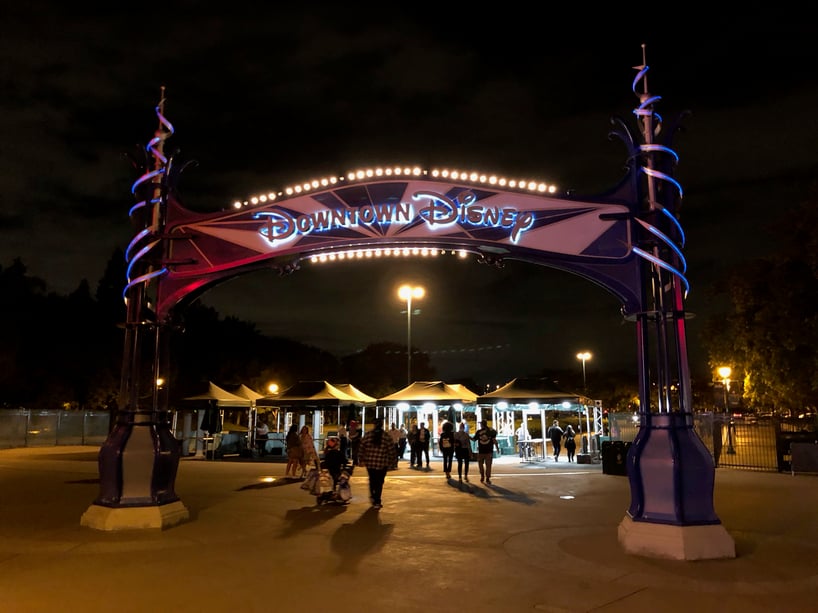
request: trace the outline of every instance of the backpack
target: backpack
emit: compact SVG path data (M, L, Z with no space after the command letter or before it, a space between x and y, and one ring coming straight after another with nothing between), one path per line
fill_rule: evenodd
M445 449L451 448L452 444L450 438L446 437L448 438L441 438L440 443L442 448L447 448Z

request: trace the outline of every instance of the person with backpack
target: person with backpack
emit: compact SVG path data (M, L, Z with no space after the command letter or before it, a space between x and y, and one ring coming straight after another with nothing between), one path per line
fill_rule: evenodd
M431 434L425 423L420 423L418 428L417 437L417 442L418 450L417 454L418 468L423 468L423 457L425 454L426 470L430 470L430 454Z
M451 472L455 449L455 438L453 424L448 421L443 424L441 433L439 437L439 446L443 460L443 469L447 479L451 478Z
M471 439L477 442L477 460L481 476L480 481L485 483L491 486L491 474L493 459L493 452L495 447L499 455L501 452L497 438L497 431L489 427L487 421L480 421L480 427Z
M459 430L454 436L455 440L455 452L458 462L458 469L459 481L462 482L465 477L465 482L469 483L469 470L472 453L471 443L471 439L468 433L466 422L461 422Z

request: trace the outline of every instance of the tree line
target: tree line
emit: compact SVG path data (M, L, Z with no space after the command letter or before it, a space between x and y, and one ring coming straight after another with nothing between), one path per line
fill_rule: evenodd
M818 405L818 277L818 189L814 186L808 198L787 215L786 219L773 224L774 235L781 240L771 256L752 260L730 273L723 287L730 304L725 312L707 321L708 352L712 369L722 364L732 366L731 378L740 386L743 406L757 412L773 412L793 416L805 413L815 414Z
M46 281L30 275L19 257L0 271L0 408L107 410L118 400L124 344L125 305L122 297L125 275L125 262L122 250L115 251L94 291L85 279L67 296L48 291ZM253 323L233 317L223 317L211 307L195 302L184 309L179 324L171 328L170 352L171 358L171 404L206 390L208 380L223 386L244 384L263 393L270 382L276 382L283 390L300 380L326 380L351 383L373 395L385 395L405 386L406 346L390 343L373 343L357 354L340 357L289 338L264 336ZM435 379L436 373L427 353L413 353L413 370L419 379Z

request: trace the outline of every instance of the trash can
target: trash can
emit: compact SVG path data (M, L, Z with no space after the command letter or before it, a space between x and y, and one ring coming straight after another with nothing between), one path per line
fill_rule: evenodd
M623 476L627 475L627 465L626 460L628 451L630 446L630 442L616 441L603 441L601 444L602 466L603 474L618 475Z
M818 432L801 431L799 432L779 432L776 440L777 462L779 472L792 472L791 449L791 443L803 443L818 444Z

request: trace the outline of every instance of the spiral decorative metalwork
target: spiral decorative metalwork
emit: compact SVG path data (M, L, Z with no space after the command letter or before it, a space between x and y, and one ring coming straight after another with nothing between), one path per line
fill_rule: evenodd
M145 171L132 185L131 191L136 196L139 191L148 192L148 183L155 184L158 188L153 189L150 196L139 201L129 210L129 216L133 219L138 212L146 213L145 218L149 220L145 228L139 231L130 242L125 252L125 259L127 263L126 284L122 296L127 301L128 290L140 284L147 285L151 280L167 273L166 266L134 277L134 272L143 258L161 243L160 234L160 215L152 215L154 208L163 206L163 192L162 185L167 172L168 160L163 151L164 141L174 134L175 130L163 113L164 99L154 108L160 125L154 136L145 147L148 160L153 159L155 163L154 169Z
M675 164L679 159L677 152L667 146L651 142L653 137L653 132L658 133L661 128L662 117L653 110L654 103L661 100L661 96L652 96L647 92L646 77L649 67L648 65L637 66L638 72L632 83L632 91L640 100L639 106L633 111L635 116L643 121L647 118L654 120L657 128L653 131L645 131L645 142L638 145L638 149L641 154L640 172L647 176L649 181L661 181L671 186L675 191L680 201L683 196L683 190L680 184L671 176L648 166L647 161L652 154L662 154L671 156ZM686 296L689 292L689 283L685 276L687 264L682 251L685 241L684 231L674 213L655 199L653 190L648 190L650 209L660 211L675 229L676 239L669 236L654 225L642 219L636 220L639 224L677 255L679 265L650 253L636 246L632 246L633 253L676 276L684 284ZM643 84L643 92L639 94L638 87Z

